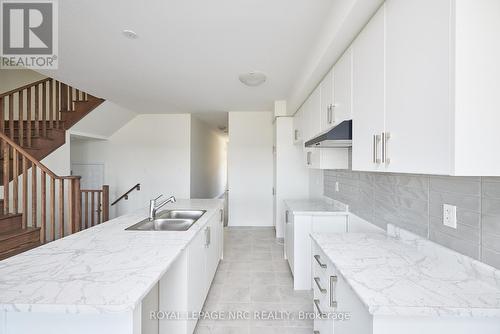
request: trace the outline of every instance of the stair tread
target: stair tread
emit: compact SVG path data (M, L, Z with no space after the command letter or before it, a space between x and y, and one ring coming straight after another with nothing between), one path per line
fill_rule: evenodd
M0 220L9 219L15 217L22 217L22 213L14 214L8 213L10 214L4 214L0 215ZM2 204L4 200L2 199L0 199L0 201Z
M40 227L26 227L28 228L18 229L4 233L0 233L0 242L8 239L26 234L41 230L40 229Z
M12 248L3 252L0 252L0 260L6 259L7 258L21 253L40 246L43 245L38 241L39 242L34 242L22 244L14 248Z

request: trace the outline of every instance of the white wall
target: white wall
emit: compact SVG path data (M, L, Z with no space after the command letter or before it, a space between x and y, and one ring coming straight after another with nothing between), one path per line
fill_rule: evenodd
M74 135L103 139L108 138L119 129L134 118L138 114L109 101L105 101L90 113L88 114L70 129L70 133Z
M3 93L46 78L46 76L31 70L8 70L4 69L0 71L0 93Z
M191 184L190 186L191 198L212 198L217 197L223 193L226 187L227 177L226 178L227 164L227 138L217 132L207 124L196 117L192 115L191 120Z
M110 200L112 201L137 183L141 183L141 190L131 194L128 201L122 201L111 209L110 214L114 217L147 206L150 199L160 194L167 196L173 195L179 198L190 198L190 122L191 118L189 114L159 114L151 115L143 114L136 117L116 132L106 140L74 141L72 147L72 163L105 163L105 183L110 185Z
M272 114L268 112L229 112L228 170L229 206L229 226L273 226L273 197L272 193L273 181L273 135Z

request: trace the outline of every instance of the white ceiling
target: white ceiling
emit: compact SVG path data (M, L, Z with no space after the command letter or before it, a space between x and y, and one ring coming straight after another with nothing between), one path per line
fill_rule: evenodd
M287 98L323 28L335 2L351 2L351 0L152 0L146 1L128 0L59 0L59 70L45 73L140 113L245 111L272 110L274 100ZM238 74L252 70L259 70L268 74L268 81L259 87L245 87L238 81ZM125 29L134 30L140 37L135 40L126 39L120 32Z

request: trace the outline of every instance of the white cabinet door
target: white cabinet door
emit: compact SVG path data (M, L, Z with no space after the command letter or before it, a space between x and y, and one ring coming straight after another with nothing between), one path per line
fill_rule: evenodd
M333 118L334 124L338 124L345 120L351 119L352 97L352 53L350 47L334 66L334 88L335 92L334 97L334 103Z
M336 285L334 288L334 297L337 303L337 307L335 311L341 313L350 313L351 317L348 321L334 321L334 334L373 334L373 319L363 303L359 299L356 294L340 274L336 273L337 279Z
M386 0L386 132L390 133L390 138L387 142L388 171L411 173L423 173L446 174L450 173L451 159L451 130L453 126L451 114L450 82L451 76L450 50L451 8L449 0L426 0L412 1Z
M381 144L382 134L385 130L385 22L385 10L383 5L354 42L352 47L353 61L353 108L352 112L353 126L352 170L372 171L384 170L385 166L382 162L382 156Z
M301 144L303 140L303 117L304 109L302 105L296 113L293 118L293 142L296 144Z
M303 142L307 141L309 139L311 124L311 99L307 98L302 107L301 122L301 138Z
M286 255L292 274L294 271L294 225L293 227L294 221L294 217L292 212L287 209L285 219L285 239Z
M321 83L320 82L321 98L320 115L321 131L325 131L333 126L333 113L334 93L333 80L334 73L332 69L325 77Z
M219 215L216 214L211 220L209 224L205 228L204 232L206 253L206 273L207 289L209 288L213 279L215 275L220 258L220 251L219 247L220 239L219 235L220 231L219 227L220 223L219 219Z
M321 119L321 90L319 85L313 92L308 99L309 101L308 105L307 126L307 134L305 139L308 140L313 138L320 134L322 130Z
M205 235L201 230L188 247L188 289L187 308L188 312L200 312L207 294L208 285L206 278L206 258ZM193 320L188 322L188 333L192 333L197 322Z

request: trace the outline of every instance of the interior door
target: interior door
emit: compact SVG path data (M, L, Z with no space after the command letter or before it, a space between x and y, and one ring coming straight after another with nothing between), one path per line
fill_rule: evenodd
M268 112L229 112L228 168L228 182L230 194L229 199L229 226L273 226L273 136L272 113Z

